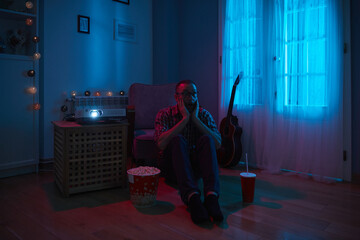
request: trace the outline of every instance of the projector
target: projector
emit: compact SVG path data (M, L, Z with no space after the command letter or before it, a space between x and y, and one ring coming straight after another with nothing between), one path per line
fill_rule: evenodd
M89 97L77 96L69 100L73 103L72 107L74 115L75 121L81 124L89 124L112 123L117 123L122 122L126 120L126 108L128 101L127 96L114 96L110 97L106 96L95 96Z
M117 109L110 109L92 108L87 108L83 109L77 109L75 112L75 118L96 118L103 117L101 118L110 117L126 117L126 110L125 108Z
M125 120L126 118L126 110L125 108L115 109L111 109L91 108L86 108L82 109L79 109L75 110L75 116L76 122L84 124L91 123L105 123L120 122Z

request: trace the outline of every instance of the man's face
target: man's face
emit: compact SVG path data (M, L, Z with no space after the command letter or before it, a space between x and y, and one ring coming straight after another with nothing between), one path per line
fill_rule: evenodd
M180 84L177 89L177 91L175 95L176 101L179 102L182 98L183 100L185 105L188 110L192 110L193 107L197 100L197 90L195 85L191 84Z

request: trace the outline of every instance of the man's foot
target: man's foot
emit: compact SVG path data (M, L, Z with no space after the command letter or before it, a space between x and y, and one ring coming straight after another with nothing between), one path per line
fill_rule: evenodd
M209 220L209 216L207 211L202 203L200 198L200 194L193 194L190 199L188 204L190 211L192 221L197 224L202 223Z
M218 200L218 196L217 196L213 194L208 194L210 195L206 196L204 203L206 210L207 208L208 213L213 219L215 221L222 222L224 218L219 205Z

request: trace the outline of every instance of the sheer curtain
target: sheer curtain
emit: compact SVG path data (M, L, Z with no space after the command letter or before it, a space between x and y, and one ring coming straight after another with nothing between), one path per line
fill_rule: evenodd
M267 1L257 0L226 0L225 21L223 36L223 58L220 101L220 116L225 116L233 82L240 71L244 71L244 77L237 89L233 112L239 119L239 123L243 128L242 140L244 153L248 153L250 163L258 167L275 172L286 169L313 174L318 177L342 177L342 92L343 63L342 48L343 44L342 21L342 4L340 0L271 0Z

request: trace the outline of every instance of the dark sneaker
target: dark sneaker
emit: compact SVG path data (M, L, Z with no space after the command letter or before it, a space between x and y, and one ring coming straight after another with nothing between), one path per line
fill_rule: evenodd
M221 222L224 218L219 205L218 200L218 196L217 196L213 194L209 194L205 199L204 204L205 208L207 209L208 213L213 219L215 221Z
M200 194L194 194L190 199L188 204L191 216L192 221L197 224L202 223L209 220L209 216L207 211L202 203L200 198Z

